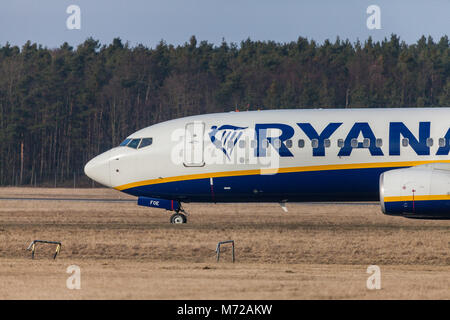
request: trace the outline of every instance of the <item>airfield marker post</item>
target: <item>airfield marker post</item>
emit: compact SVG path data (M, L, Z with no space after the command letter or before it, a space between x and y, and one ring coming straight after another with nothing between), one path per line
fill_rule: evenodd
M57 254L59 253L62 245L61 242L54 241L40 240L33 240L28 247L27 250L31 250L32 254L32 259L34 259L35 253L36 243L40 243L55 244L57 245L55 253L53 257L53 259L56 259Z
M228 241L224 241L218 242L216 249L217 257L217 262L219 262L220 256L220 248L222 244L232 243L232 261L234 264L235 260L235 247L234 240L226 240Z

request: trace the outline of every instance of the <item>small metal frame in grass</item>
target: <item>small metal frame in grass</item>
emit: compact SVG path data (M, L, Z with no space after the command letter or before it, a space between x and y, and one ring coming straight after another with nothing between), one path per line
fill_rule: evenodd
M55 253L53 257L53 259L56 259L57 254L60 252L62 244L61 243L61 242L54 241L38 240L33 240L28 247L27 250L31 250L32 254L31 256L33 260L34 259L36 246L36 242L37 243L56 244L57 245Z
M231 243L232 245L232 261L234 264L235 260L235 245L234 240L226 240L228 241L224 241L218 242L216 249L217 257L217 262L219 262L220 256L220 251L221 245Z

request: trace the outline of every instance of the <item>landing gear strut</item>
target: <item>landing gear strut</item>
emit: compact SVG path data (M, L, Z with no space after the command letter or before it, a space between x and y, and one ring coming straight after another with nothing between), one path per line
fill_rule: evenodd
M181 209L181 204L180 207L177 211L176 209L176 213L172 215L170 219L170 223L175 224L183 224L187 223L187 217L188 213L182 208Z

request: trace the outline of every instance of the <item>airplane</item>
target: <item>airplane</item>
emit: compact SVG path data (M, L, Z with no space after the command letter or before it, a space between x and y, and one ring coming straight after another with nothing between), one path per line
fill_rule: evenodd
M450 219L450 121L450 108L389 108L382 109L293 109L216 113L186 117L159 123L140 130L130 135L118 146L95 157L84 166L85 174L100 184L137 197L137 205L166 209L172 212L170 222L176 224L187 223L187 214L181 203L192 202L223 203L228 202L278 202L286 212L286 202L380 201L383 214L418 219Z

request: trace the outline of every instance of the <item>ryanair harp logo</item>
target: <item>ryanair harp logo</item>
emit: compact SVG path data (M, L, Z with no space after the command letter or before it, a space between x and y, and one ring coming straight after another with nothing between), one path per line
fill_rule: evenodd
M215 146L217 148L223 152L229 160L235 146L243 134L245 129L248 127L240 127L229 125L223 125L218 128L216 126L212 126L209 135L211 141Z

